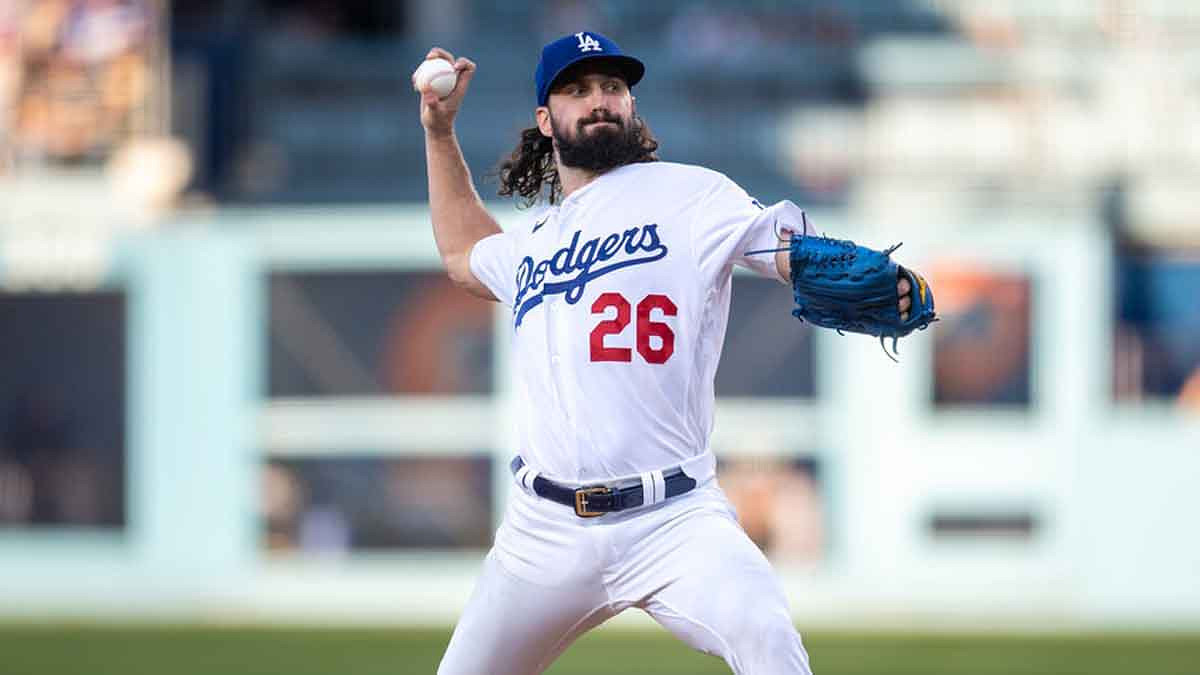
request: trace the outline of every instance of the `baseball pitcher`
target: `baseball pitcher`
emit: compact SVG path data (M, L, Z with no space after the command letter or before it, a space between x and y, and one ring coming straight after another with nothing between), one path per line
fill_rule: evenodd
M787 200L765 208L725 175L705 168L659 161L657 141L637 112L631 89L643 78L645 66L598 32L578 32L544 46L535 76L535 126L523 132L516 150L500 165L500 194L543 205L520 226L503 232L476 194L453 127L477 65L435 47L426 58L450 61L458 79L444 99L430 86L421 87L420 117L425 130L431 215L437 245L449 276L463 289L509 308L519 449L510 466L517 486L468 604L438 669L444 675L526 675L540 673L580 635L629 607L640 608L693 648L721 657L737 674L799 674L812 672L782 589L766 558L739 527L734 511L714 477L715 461L709 443L714 407L714 382L728 317L733 266L739 265L794 287L799 317L824 326L895 338L932 321L932 297L920 277L890 262L889 255L817 236L798 207ZM858 295L820 293L833 284L850 284ZM613 672L643 672L639 664L614 664Z

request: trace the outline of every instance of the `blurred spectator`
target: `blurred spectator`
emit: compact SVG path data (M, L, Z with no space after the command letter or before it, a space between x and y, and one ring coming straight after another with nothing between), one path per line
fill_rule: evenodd
M1181 408L1191 413L1200 415L1200 366L1197 366L1185 382L1179 396L1178 402Z
M44 525L95 525L111 519L110 507L101 491L111 488L97 463L105 461L93 449L82 445L88 438L86 433L77 433L77 425L66 408L68 404L51 396L26 393L17 398L9 408L0 439L0 523Z
M938 291L937 300L942 319L935 327L934 368L934 402L939 405L984 404L1030 404L1030 354L1031 288L1027 278L984 271L968 264L954 265L942 264L931 270L930 279Z
M1168 249L1129 245L1118 249L1116 254L1114 366L1114 393L1118 400L1132 401L1147 398L1170 399L1179 398L1185 408L1195 405L1197 371L1200 367L1200 344L1195 337L1200 331L1200 259Z
M47 526L123 527L125 521L124 378L124 303L117 293L61 294L0 292L0 434L0 525Z
M777 455L778 449L752 438L735 453L720 461L718 472L720 484L734 506L740 524L751 540L773 559L780 562L803 564L819 563L825 556L827 504L821 488L819 462L811 457L789 458Z
M31 521L34 488L32 479L24 466L13 462L0 461L0 524L11 523L27 523Z
M298 531L298 540L300 549L308 553L324 555L338 555L348 552L351 547L351 527L345 514L337 506L322 504L310 506L301 515Z
M0 522L40 524L86 524L98 518L100 508L95 499L95 481L90 467L74 438L73 426L62 404L50 397L27 393L17 398L9 408L0 445Z
M1014 15L997 10L983 3L969 3L959 8L958 22L961 32L974 44L985 49L997 49L1010 50L1020 46L1022 39L1020 28Z
M15 107L23 73L22 68L19 4L9 1L0 3L0 175L6 172L11 161L11 131L13 111Z
M299 513L305 496L295 471L278 463L271 462L265 466L261 475L259 513L264 530L264 546L269 550L288 550L297 547L296 534Z
M114 62L137 51L145 45L148 31L148 9L143 5L144 0L78 0L70 3L69 10L61 27L60 46L61 57L69 61L94 65Z
M148 59L152 17L145 0L37 0L0 12L0 101L9 112L5 131L0 131L18 160L48 161L54 163L73 163L102 158L120 140L139 130L139 113L147 101L150 79Z
M142 222L148 222L166 215L176 207L193 174L193 161L190 149L177 139L141 137L129 140L114 151L106 168L113 190L127 210L127 214Z

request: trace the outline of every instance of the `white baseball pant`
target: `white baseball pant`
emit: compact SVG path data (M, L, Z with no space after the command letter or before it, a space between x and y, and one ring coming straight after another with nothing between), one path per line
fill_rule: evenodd
M577 517L571 508L515 489L493 547L439 667L439 675L535 675L542 672L580 635L629 607L642 609L692 648L723 658L737 675L811 675L807 654L793 625L784 592L768 562L737 523L734 510L713 479L689 492L655 505L588 519ZM638 664L630 663L628 672L643 672ZM614 664L614 672L623 672L620 664Z

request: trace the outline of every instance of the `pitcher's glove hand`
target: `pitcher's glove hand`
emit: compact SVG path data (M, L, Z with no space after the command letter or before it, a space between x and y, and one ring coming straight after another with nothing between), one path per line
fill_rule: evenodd
M880 251L857 245L851 241L808 235L792 235L789 251L791 278L796 306L792 313L796 318L826 328L878 336L886 354L885 337L893 340L892 351L897 351L898 339L937 320L932 292L923 277L891 260L891 255L900 245ZM907 308L901 306L901 280L908 280L910 304Z

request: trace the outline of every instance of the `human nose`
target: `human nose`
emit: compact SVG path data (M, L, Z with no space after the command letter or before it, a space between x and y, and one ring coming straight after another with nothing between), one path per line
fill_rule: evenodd
M602 88L598 87L592 87L587 94L587 101L594 113L597 110L603 109L607 110L605 94Z

